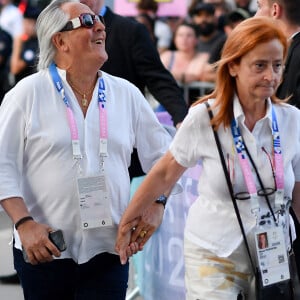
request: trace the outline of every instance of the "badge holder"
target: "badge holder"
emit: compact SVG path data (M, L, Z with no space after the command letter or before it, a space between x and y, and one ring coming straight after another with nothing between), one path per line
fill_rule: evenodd
M82 227L83 229L87 229L103 227L112 226L112 220L110 210L110 203L107 188L106 179L104 174L99 174L101 175L86 177L81 177L77 178L78 191L80 204L80 211Z
M287 251L283 232L282 227L274 227L276 226L265 229L260 229L255 232L255 241L258 266L260 272L262 285L264 287L290 279L289 262L288 263Z

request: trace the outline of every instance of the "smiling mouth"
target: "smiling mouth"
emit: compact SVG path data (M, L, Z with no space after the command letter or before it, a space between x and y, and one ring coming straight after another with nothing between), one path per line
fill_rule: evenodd
M103 44L103 39L99 39L94 42L97 44Z

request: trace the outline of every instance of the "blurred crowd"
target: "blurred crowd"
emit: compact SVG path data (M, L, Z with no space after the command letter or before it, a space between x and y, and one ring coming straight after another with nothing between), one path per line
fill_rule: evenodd
M186 17L160 17L156 15L160 4L154 0L141 0L136 5L138 14L135 18L147 27L160 55L162 61L165 67L169 70L180 85L187 85L193 82L215 82L215 67L214 63L219 60L222 48L228 35L234 27L242 21L254 15L256 11L256 2L249 0L193 0L189 3ZM189 99L186 99L189 105L193 102L200 96L197 88L189 91Z
M169 70L179 84L186 84L197 81L214 82L215 78L215 70L214 63L219 59L222 48L228 34L238 23L254 14L256 10L256 2L251 0L191 0L188 5L186 17L158 17L157 12L160 4L154 0L142 0L136 3L137 14L134 18L146 26L152 39L155 44L165 68ZM36 72L38 49L35 27L36 20L41 10L48 4L50 0L0 0L0 73L1 77L0 90L0 101L2 101L4 94L20 80L30 74ZM189 101L193 102L197 96L197 91L195 95L191 94Z
M0 0L0 72L1 76L0 91L0 100L1 102L5 93L24 77L36 72L36 61L38 53L38 44L36 34L36 20L39 14L46 3L42 2L22 0L19 2L15 2L12 0Z

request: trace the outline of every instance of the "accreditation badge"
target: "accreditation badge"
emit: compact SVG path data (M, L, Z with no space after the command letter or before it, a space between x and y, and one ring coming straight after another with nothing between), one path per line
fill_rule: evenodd
M81 177L77 178L77 183L79 199L79 204L81 219L82 228L85 229L98 228L103 227L112 226L112 219L110 209L110 198L109 198L105 174L100 175L87 177Z
M256 253L257 253L258 264L261 275L262 281L263 286L267 286L278 282L283 281L290 279L289 265L288 260L287 252L283 230L281 226L276 226L272 227L269 227L265 229L260 229L255 232Z

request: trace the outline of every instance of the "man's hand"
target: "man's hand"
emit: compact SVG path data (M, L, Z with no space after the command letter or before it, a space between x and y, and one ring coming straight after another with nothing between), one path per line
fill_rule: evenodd
M48 237L49 233L52 229L48 225L37 223L34 221L28 221L18 227L18 231L22 244L23 248L26 252L28 260L31 264L35 265L39 263L48 262L52 261L53 259L52 255L59 257L61 253L51 241Z

